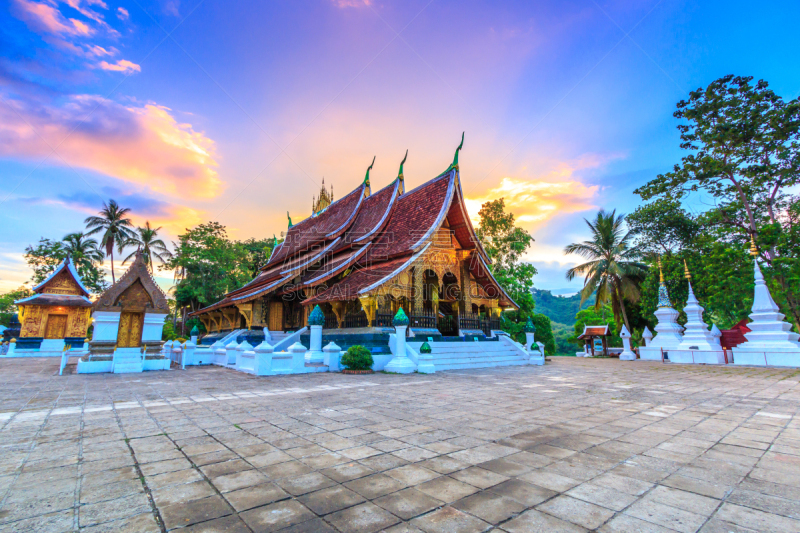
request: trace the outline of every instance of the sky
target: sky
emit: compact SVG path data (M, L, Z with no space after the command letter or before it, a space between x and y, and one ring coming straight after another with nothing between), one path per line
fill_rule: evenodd
M475 218L482 202L503 197L518 221L536 240L526 257L539 269L534 286L564 294L580 290L582 280L566 281L565 270L580 260L563 254L564 245L589 237L583 220L603 208L629 214L641 203L634 190L681 160L675 105L691 91L729 73L765 79L786 100L800 96L800 70L797 66L799 4L795 1L746 2L737 0L692 2L678 0L490 2L438 0L298 0L293 2L194 0L141 1L67 0L2 0L0 10L0 291L13 290L32 276L23 259L24 248L44 237L55 239L84 228L84 220L111 198L131 209L135 224L160 226L163 239L173 241L185 228L213 220L225 225L232 239L263 238L285 231L287 210L295 222L308 216L323 177L339 198L358 185L374 155L373 191L393 181L406 148L410 151L403 170L408 191L446 170L463 131L466 139L458 162L470 215ZM173 276L161 271L158 281L168 287Z

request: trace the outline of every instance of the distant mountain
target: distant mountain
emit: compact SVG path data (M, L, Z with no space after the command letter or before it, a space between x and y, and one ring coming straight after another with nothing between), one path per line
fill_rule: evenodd
M594 304L594 296L590 297L581 307L580 300L580 294L574 294L568 297L562 296L554 296L550 290L541 290L535 288L531 291L535 301L535 312L543 314L548 317L552 321L572 327L575 323L575 316L579 310L587 308Z

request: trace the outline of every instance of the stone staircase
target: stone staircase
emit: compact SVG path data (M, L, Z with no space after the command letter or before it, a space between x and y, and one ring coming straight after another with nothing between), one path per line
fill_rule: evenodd
M437 372L442 370L480 368L504 366L523 365L528 365L528 356L519 348L503 341L488 341L484 342L435 342L429 343L432 349L433 363ZM414 345L415 350L419 350L418 346Z
M113 373L141 373L143 370L143 361L141 352L141 348L137 347L132 348L118 348L114 351L113 356L112 367Z
M272 340L270 344L275 345L290 335L295 332L272 331L270 331L270 335Z

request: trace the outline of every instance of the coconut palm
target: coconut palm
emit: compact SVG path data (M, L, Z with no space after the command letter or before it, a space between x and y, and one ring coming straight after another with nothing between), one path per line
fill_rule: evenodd
M98 243L95 239L89 238L82 232L72 232L62 238L63 248L73 260L78 262L85 260L93 264L98 263L102 263L104 256L103 252L98 247Z
M88 217L85 222L89 230L86 235L91 235L102 232L102 236L99 244L105 248L106 254L110 257L111 263L112 283L115 283L115 276L113 258L113 253L115 245L121 250L125 242L135 234L131 229L133 225L131 221L127 216L131 209L120 207L116 200L110 199L108 204L104 203L103 207L98 216L94 216Z
M629 332L632 331L627 316L624 300L637 301L640 295L639 285L646 275L647 265L636 260L638 252L631 244L632 234L624 229L624 214L616 215L616 210L609 212L600 210L594 221L584 220L591 230L592 236L590 240L568 245L564 250L565 254L578 254L589 261L570 269L566 273L567 280L571 280L580 275L586 276L584 286L581 292L581 304L596 291L595 309L599 309L605 304L610 302L618 326L621 318Z
M125 241L124 246L136 247L137 250L125 257L121 263L124 264L135 257L137 253L141 253L144 260L151 272L153 271L153 262L154 258L160 260L162 264L167 262L170 258L171 254L162 240L157 238L158 232L162 227L152 228L148 220L144 225L146 226L137 228L136 233L131 237Z

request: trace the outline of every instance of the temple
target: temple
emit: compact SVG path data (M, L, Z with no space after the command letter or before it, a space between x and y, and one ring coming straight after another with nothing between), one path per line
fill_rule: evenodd
M201 343L210 344L237 330L245 330L251 345L276 332L294 331L307 326L309 313L318 304L326 317L324 327L328 334L369 333L390 327L395 314L401 307L408 313L410 334L428 337L490 336L492 330L500 330L500 311L518 307L490 273L491 260L481 245L468 216L461 187L458 154L463 141L446 171L407 193L402 162L396 179L373 194L369 166L362 184L336 201L323 187L314 203L311 216L295 224L290 223L285 238L273 251L269 261L251 282L227 295L220 301L194 313L203 323L208 333Z
M82 348L90 324L91 304L89 298L90 292L83 284L80 276L71 258L67 257L48 278L33 288L34 295L15 302L19 308L20 334L16 348L16 355L57 356L68 346L72 349Z

